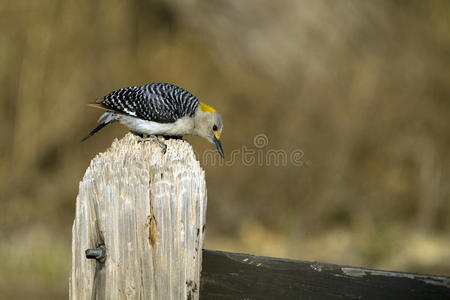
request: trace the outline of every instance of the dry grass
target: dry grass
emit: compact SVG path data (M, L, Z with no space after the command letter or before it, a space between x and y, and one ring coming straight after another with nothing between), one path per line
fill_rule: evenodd
M207 246L213 248L399 270L449 274L450 192L447 182L450 178L450 72L450 5L448 1L294 1L137 1L4 1L0 5L1 22L0 31L0 102L0 252L3 258L0 270L0 298L66 298L71 226L78 183L91 158L126 131L119 126L112 126L85 143L78 142L95 124L98 112L85 107L86 103L115 89L130 85L161 81L176 82L222 112L225 125L223 141L226 155L243 146L254 150L253 136L263 133L270 139L265 149L303 150L305 164L301 166L246 166L240 161L225 167L206 165L209 198ZM212 146L196 138L189 138L200 155Z

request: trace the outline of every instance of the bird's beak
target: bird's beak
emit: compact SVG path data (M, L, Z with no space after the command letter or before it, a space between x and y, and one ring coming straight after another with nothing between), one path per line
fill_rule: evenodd
M224 155L222 146L220 140L219 142L220 136L221 135L214 135L213 139L214 143L216 146L218 151L222 158L224 158Z

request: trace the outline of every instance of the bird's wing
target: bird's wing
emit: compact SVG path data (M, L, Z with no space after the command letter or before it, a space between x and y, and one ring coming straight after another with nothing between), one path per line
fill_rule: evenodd
M142 86L125 88L112 92L103 98L97 101L97 105L110 110L136 117L141 119L163 123L169 123L174 122L180 118L186 116L191 116L194 114L199 102L197 98L185 90L175 85L163 83L155 83Z

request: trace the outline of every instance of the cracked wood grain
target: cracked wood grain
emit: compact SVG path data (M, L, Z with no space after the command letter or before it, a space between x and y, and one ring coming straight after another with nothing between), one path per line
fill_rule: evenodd
M201 260L201 251L203 243L206 212L206 194L205 175L194 155L192 148L187 142L180 140L171 140L165 141L168 147L167 153L163 154L159 145L152 142L138 144L135 136L129 134L120 140L115 140L108 150L97 155L91 162L79 186L79 192L76 202L76 212L73 228L72 253L72 265L70 279L70 299L198 299L199 295ZM106 258L104 263L86 258L85 249L96 248L102 243L106 249Z

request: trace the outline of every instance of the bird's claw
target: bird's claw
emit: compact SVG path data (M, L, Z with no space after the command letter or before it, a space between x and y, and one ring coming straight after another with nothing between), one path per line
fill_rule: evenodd
M163 151L164 155L167 151L167 146L163 141L159 140L160 139L156 136L152 135L146 138L142 138L138 139L137 143L139 144L148 141L153 141L157 142L159 146L160 146Z

